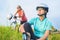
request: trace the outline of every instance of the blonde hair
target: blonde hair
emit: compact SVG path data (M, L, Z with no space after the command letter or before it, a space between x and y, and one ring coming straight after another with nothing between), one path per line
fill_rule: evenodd
M19 5L16 7L19 8L22 10L21 6Z

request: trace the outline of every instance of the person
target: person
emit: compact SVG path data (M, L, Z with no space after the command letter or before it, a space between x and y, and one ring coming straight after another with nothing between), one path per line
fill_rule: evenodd
M26 22L27 22L27 18L24 11L23 10L19 4L17 7L17 11L14 15L15 17L17 13L18 15L18 16L21 20L20 21L21 23L19 24L22 24Z
M21 33L25 33L29 35L28 33L30 33L31 37L30 35L31 39L36 40L48 40L49 33L51 29L52 25L52 23L48 20L47 15L49 7L45 4L40 4L40 5L36 7L38 17L34 18L33 18L29 21L22 25L21 24L20 31ZM34 31L32 31L31 25L33 25L34 29Z

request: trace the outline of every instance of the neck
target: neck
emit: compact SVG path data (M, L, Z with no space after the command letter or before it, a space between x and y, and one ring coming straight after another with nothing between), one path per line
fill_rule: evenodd
M41 21L44 20L45 17L43 16L41 16L39 17Z

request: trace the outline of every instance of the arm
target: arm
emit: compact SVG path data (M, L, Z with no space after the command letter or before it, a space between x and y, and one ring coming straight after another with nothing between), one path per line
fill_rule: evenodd
M14 17L17 13L17 12L14 14Z
M37 40L46 40L48 38L49 34L49 30L46 30L46 31L43 37Z
M48 38L52 25L52 23L48 21L46 25L46 30L43 37L39 39L42 40L46 40Z
M46 40L47 37L48 39L49 34L49 30L46 30L46 31L43 38Z

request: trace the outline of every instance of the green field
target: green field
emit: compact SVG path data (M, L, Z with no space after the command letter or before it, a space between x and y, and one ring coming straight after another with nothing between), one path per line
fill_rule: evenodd
M22 34L17 31L13 30L9 27L6 27L0 26L0 40L22 40ZM49 35L49 40L60 40L60 34L51 33L53 34Z
M21 37L22 34L14 30L13 30L9 27L0 27L0 40L21 40L21 38L22 36Z
M53 34L49 35L49 40L60 40L60 34L55 34L51 33Z

